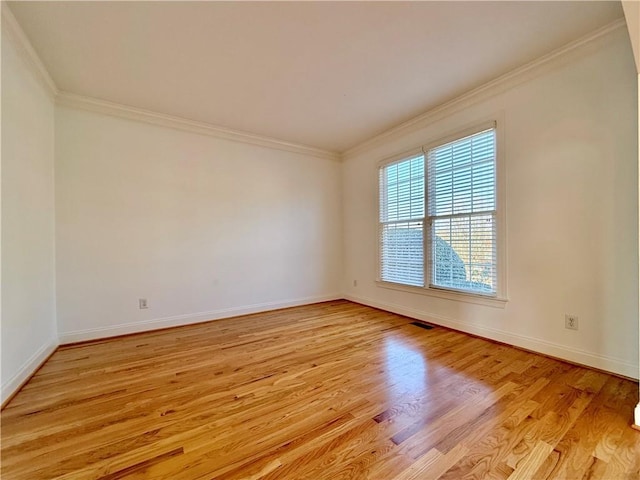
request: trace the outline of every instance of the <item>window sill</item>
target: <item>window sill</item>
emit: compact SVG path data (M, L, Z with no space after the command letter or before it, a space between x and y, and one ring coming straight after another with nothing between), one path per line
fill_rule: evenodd
M499 308L504 308L508 300L507 298L492 297L461 292L444 290L434 288L422 287L417 287L381 281L376 281L377 286L380 287L403 292L418 294L451 300Z

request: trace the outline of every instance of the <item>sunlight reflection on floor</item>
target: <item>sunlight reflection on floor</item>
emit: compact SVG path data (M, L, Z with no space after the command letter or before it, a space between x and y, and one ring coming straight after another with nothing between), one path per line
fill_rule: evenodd
M390 398L399 398L408 394L417 396L425 393L427 389L426 374L427 376L427 364L422 352L415 346L410 346L407 342L397 338L387 338L384 340L385 360L385 372L387 377L388 395Z

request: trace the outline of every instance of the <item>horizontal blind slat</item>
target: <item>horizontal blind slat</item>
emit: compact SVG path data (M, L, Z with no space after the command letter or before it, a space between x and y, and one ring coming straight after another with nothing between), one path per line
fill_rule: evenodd
M421 154L380 168L380 217L381 227L380 250L380 276L382 281L418 286L424 286L424 257L423 250L425 203L425 171L424 156Z
M430 285L438 287L494 295L497 291L496 175L495 158L495 129L489 129L431 149L427 154L428 206L430 226L429 230L430 260Z

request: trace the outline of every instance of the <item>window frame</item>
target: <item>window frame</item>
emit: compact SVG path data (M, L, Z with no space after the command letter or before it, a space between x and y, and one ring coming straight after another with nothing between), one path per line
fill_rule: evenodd
M424 288L421 286L417 286L386 281L382 280L382 273L383 267L381 259L382 255L382 238L385 225L393 222L384 222L380 220L381 216L382 193L380 190L380 173L382 168L411 159L418 156L424 156L422 146L385 159L384 163L379 165L377 170L378 176L377 182L378 184L378 199L377 232L378 236L377 247L378 257L377 268L377 281L392 286L405 286L409 288ZM426 281L424 266L426 262L424 260L425 246L424 241L426 237L426 196L424 201L425 210L422 217L408 220L407 222L422 222L423 244L423 281ZM426 181L426 175L424 181L425 193L427 188ZM426 173L426 165L425 167L425 175Z
M376 170L378 187L377 244L377 286L384 288L458 301L503 308L508 300L507 294L506 261L506 230L505 180L506 176L504 161L504 121L502 112L488 118L451 131L447 134L425 142L420 146L386 158L377 163ZM495 129L496 215L496 277L497 285L495 294L486 294L464 291L437 286L432 286L430 235L428 185L428 152L432 149L491 128ZM383 168L418 154L424 155L425 173L424 191L425 209L423 221L423 250L424 286L414 286L390 282L382 280L382 230L384 224L381 220L381 201L383 193L380 186L380 175Z

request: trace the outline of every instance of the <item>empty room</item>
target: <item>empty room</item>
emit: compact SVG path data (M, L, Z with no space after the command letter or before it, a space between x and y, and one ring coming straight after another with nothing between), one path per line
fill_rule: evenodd
M3 480L422 479L640 479L638 97L640 82L640 1L471 2L2 1L1 120L0 476Z

